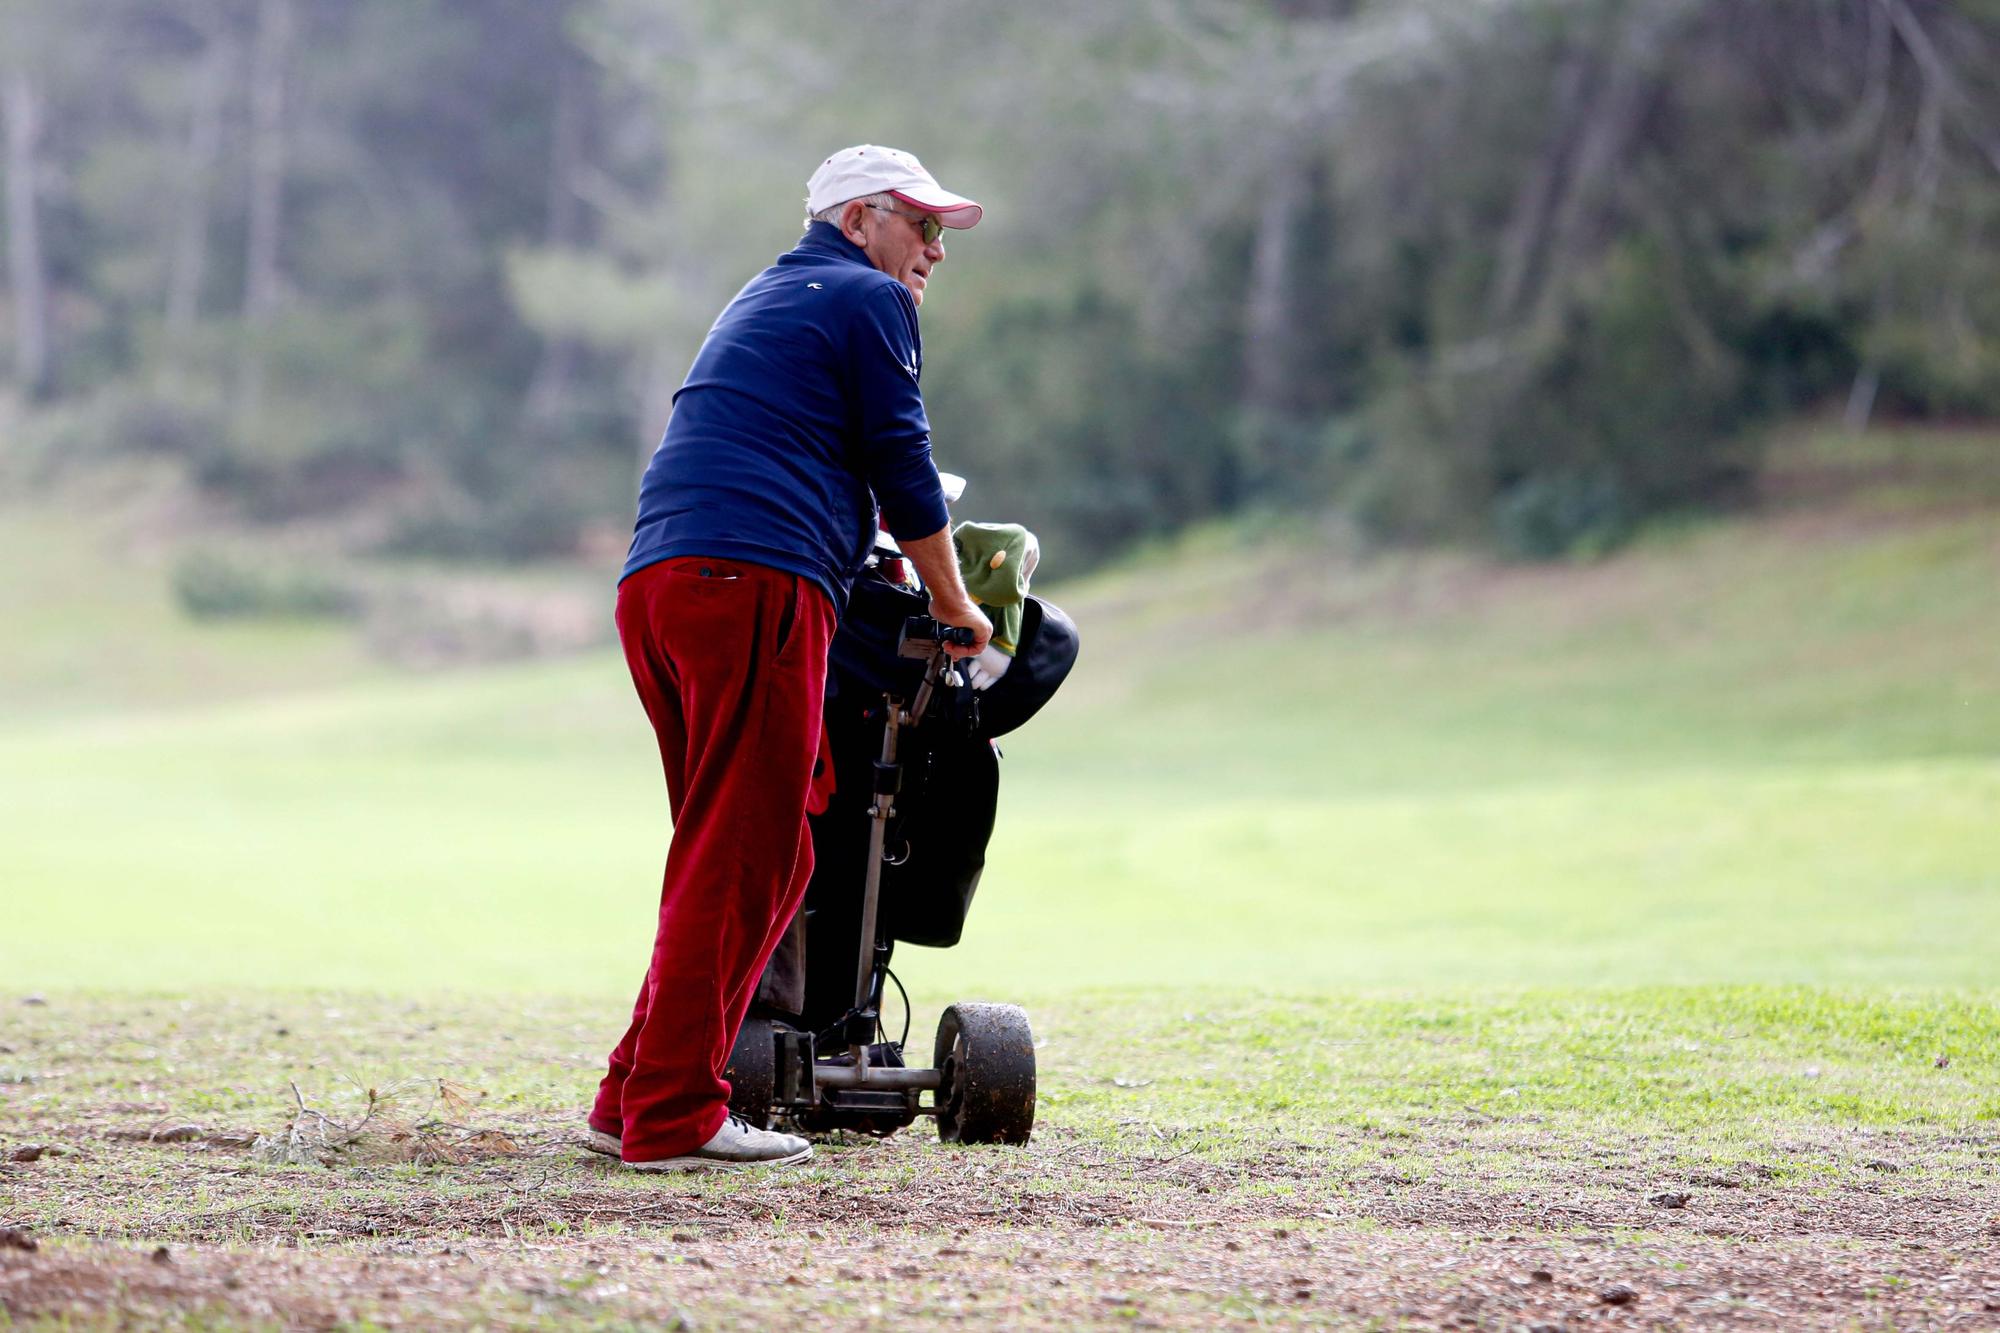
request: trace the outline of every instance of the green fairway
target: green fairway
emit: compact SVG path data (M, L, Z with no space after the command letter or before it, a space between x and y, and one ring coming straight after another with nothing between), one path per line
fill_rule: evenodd
M999 829L964 946L948 953L906 950L902 969L926 1000L1104 986L1209 983L1287 990L1516 983L1783 982L1994 985L2000 919L2000 526L1989 504L1931 514L1893 490L1836 510L1690 528L1592 566L1499 570L1454 557L1341 558L1308 533L1200 536L1128 573L1053 592L1078 615L1087 645L1077 676L1043 716L1007 742ZM336 647L279 630L246 629L238 664L203 689L197 634L145 609L131 654L107 636L91 669L138 681L147 644L171 640L174 683L116 707L83 707L80 686L42 687L44 630L1 649L14 701L0 726L0 974L23 987L313 985L412 990L467 988L624 995L641 969L667 820L649 734L615 655L429 677L351 671L336 685ZM87 581L75 574L69 623L88 621Z

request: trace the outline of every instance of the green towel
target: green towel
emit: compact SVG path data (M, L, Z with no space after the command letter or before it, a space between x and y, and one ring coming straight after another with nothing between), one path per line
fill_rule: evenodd
M968 591L995 624L991 645L1010 656L1016 652L1021 632L1023 602L1039 550L1037 538L1019 524L988 524L964 522L955 529L953 535L961 574Z

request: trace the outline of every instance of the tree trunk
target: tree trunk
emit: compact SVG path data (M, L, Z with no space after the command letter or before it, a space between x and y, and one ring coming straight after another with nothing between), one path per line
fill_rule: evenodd
M1642 60L1661 45L1666 20L1664 16L1651 23L1636 23L1619 48L1611 54L1609 71L1589 105L1561 203L1552 221L1550 277L1562 273L1570 259L1596 251L1608 196L1621 175L1657 89L1656 75Z
M1536 172L1524 180L1501 245L1498 277L1489 306L1489 317L1499 325L1526 311L1531 322L1546 317L1577 262L1595 254L1612 191L1622 174L1658 89L1660 51L1690 8L1689 0L1651 0L1611 33L1602 48L1573 56L1560 74L1551 139Z
M39 232L37 202L37 150L40 134L40 95L27 75L17 72L7 74L0 109L5 119L8 268L15 318L15 371L24 395L33 400L48 390L51 369L48 289Z
M585 95L588 83L579 56L565 48L559 60L553 116L545 243L553 249L572 249L583 244L583 210L575 182L585 154ZM548 423L560 416L583 351L574 338L554 337L545 342L540 362L527 394L525 410L531 420Z
M1287 150L1275 159L1264 191L1257 196L1257 221L1245 298L1243 405L1256 417L1276 416L1287 404L1293 367L1293 291L1296 286L1297 234L1298 215L1304 199L1304 175L1295 152Z
M254 326L264 323L279 300L279 249L286 156L285 133L285 75L292 35L292 0L261 0L251 82L252 146L245 316Z
M226 99L231 58L224 36L215 34L196 74L186 154L185 186L176 223L168 287L166 317L167 357L177 361L199 316L199 301L207 266L211 188L220 157L223 110Z
M1905 0L1877 0L1889 16L1899 39L1912 57L1922 75L1925 86L1924 114L1941 119L1944 108L1959 113L1960 125L1996 172L2000 172L2000 136L1995 135L1989 122L1980 116L1965 93L1954 67Z
M1543 262L1550 220L1562 191L1577 136L1581 128L1593 66L1587 55L1573 54L1563 61L1555 79L1555 124L1533 171L1522 176L1498 248L1496 279L1488 303L1488 321L1495 326L1506 323L1520 306L1524 293L1532 289Z
M251 133L250 180L244 319L250 337L242 368L239 410L253 416L261 402L264 373L261 335L280 301L279 257L286 158L285 129L286 70L293 38L293 0L260 0L250 82Z

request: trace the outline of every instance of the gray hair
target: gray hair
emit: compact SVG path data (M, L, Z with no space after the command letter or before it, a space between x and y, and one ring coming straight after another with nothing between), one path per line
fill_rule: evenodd
M892 196L887 193L877 193L843 201L808 215L808 222L821 221L830 223L838 227L842 215L849 204L856 202L893 209L894 203Z

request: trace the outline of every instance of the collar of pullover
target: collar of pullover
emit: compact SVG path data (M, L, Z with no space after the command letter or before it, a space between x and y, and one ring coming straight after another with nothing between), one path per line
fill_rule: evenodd
M846 238L834 224L822 221L812 221L795 249L802 252L825 255L873 267L864 251Z

